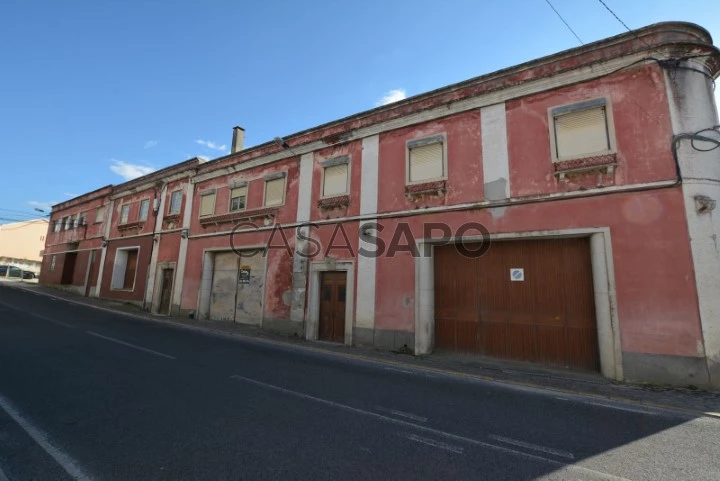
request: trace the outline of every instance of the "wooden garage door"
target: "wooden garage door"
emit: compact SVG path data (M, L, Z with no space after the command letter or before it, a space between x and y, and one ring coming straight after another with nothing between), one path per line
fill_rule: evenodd
M437 247L434 252L435 274L435 345L437 349L582 369L599 370L599 363L589 243L589 237L554 240L529 240L494 242L485 255L474 259L463 257L454 246ZM524 280L511 280L511 269L523 269Z

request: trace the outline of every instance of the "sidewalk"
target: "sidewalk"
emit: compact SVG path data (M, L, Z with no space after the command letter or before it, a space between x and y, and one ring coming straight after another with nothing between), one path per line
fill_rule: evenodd
M594 397L591 402L601 402L605 400L629 402L649 407L657 407L683 411L698 415L707 415L720 418L720 392L683 388L619 383L603 378L599 374L574 372L558 369L551 369L525 364L446 354L433 354L429 356L416 356L318 341L311 341L269 333L258 328L226 322L209 321L153 315L143 311L133 305L115 301L81 297L67 291L38 284L19 282L2 282L7 286L26 289L30 291L105 310L122 313L146 320L231 336L250 338L353 358L385 363L396 369L411 368L425 371L493 381L526 387L553 390L561 397L563 393Z

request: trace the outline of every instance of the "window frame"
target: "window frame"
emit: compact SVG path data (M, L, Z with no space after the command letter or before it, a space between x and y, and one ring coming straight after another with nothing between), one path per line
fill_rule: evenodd
M130 203L125 203L127 204L122 204L121 207L119 215L119 220L118 224L121 225L128 224L129 222L130 207ZM123 218L123 212L126 208L127 210L127 215L124 220Z
M149 197L144 199L140 200L138 211L138 221L147 221L149 217L150 205L150 201ZM143 204L144 204L148 207L143 218L143 216Z
M550 142L550 147L551 161L555 163L600 156L616 154L617 150L613 110L611 100L609 96L601 96L581 101L552 106L547 109L548 121L548 131ZM590 153L572 156L562 157L558 155L557 140L557 132L555 122L556 116L588 110L604 106L605 110L606 131L609 147L606 151Z
M415 139L407 140L405 147L405 185L417 185L434 182L442 181L448 179L448 159L447 138L447 134L445 132L426 137ZM441 142L442 148L442 162L443 176L414 181L411 180L410 163L410 153L412 148L420 147Z
M320 162L320 165L322 170L321 174L320 195L320 199L325 199L349 195L351 188L351 155L346 155L344 156L331 158ZM346 180L346 187L344 193L325 195L325 173L327 168L336 166L339 165L347 165Z
M170 201L168 205L167 215L170 216L174 215L178 215L182 212L183 195L183 189L178 189L170 192ZM173 197L179 193L180 200L177 211L172 211Z
M212 216L216 213L217 205L217 189L207 189L199 193L199 200L200 200L198 208L198 217L200 218ZM213 205L212 212L205 214L202 213L202 208L203 198L208 196L213 196Z
M94 223L100 223L104 222L105 218L105 214L107 207L104 203L103 205L99 206L98 207L95 214L95 219Z
M117 291L134 292L137 285L138 275L140 260L141 247L138 245L136 246L120 247L116 249L113 261L113 268L111 273L110 286L110 290ZM131 288L127 288L123 285L127 270L127 258L129 251L136 251L136 264L133 279L133 284ZM121 270L118 261L118 256L121 252L123 253L125 262ZM118 287L117 281L121 279L119 278L122 277L122 287ZM122 276L120 274L122 271Z
M241 212L247 210L247 202L249 190L249 184L245 180L240 182L236 182L228 186L228 212ZM232 209L232 202L234 197L232 197L232 191L237 189L245 189L245 201L244 205L242 209ZM263 201L264 203L264 196Z
M271 174L264 176L263 207L269 207L267 208L284 206L286 200L287 184L287 172L284 171ZM282 199L280 203L276 204L268 205L266 195L267 197L267 188L268 182L277 180L282 178L283 184Z

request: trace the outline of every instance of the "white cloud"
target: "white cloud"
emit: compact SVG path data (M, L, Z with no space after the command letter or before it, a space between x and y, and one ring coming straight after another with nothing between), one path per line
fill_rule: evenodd
M146 175L154 171L155 169L151 167L142 165L128 163L120 160L112 159L111 161L113 165L110 166L110 170L116 174L122 177L127 181Z
M407 95L405 89L392 89L385 94L375 105L378 106L386 105L405 99Z
M210 160L208 157L200 155L199 155L196 157L204 162L206 162Z
M159 141L157 140L149 140L145 142L143 148L146 149L152 148L158 145Z
M70 198L78 197L80 195L74 193L64 192L63 195Z
M58 201L48 201L44 202L40 201L27 201L27 204L35 208L41 209L47 213L50 213L52 206L59 203Z
M221 145L217 144L212 141L202 140L203 139L199 139L195 141L195 142L200 145L204 146L210 149L221 151L226 151L227 148L225 144Z

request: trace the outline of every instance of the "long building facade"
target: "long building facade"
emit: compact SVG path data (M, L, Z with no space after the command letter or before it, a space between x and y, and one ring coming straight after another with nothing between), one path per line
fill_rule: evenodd
M249 148L243 148L244 130L235 127L232 154L206 162L195 158L118 186L109 186L53 207L40 282L68 285L86 295L133 302L155 313L248 324L300 337L423 354L447 351L600 372L611 379L720 387L720 258L715 203L720 196L720 151L717 147L718 116L713 97L713 80L720 74L720 53L705 30L689 23L662 23L460 83Z

